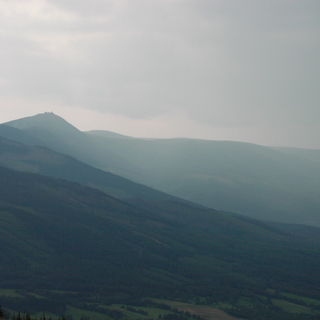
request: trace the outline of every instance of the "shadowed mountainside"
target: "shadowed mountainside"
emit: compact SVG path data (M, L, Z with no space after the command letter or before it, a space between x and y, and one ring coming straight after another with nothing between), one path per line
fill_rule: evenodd
M94 301L116 303L146 297L200 299L207 301L226 302L232 306L245 297L252 307L240 306L229 310L237 314L251 314L255 313L276 315L280 319L288 319L289 314L278 308L271 302L272 292L293 294L308 298L318 298L320 291L319 269L320 265L320 247L319 228L266 223L241 216L228 214L173 200L161 201L156 208L140 208L109 196L100 191L78 184L34 174L16 172L0 166L0 241L1 251L0 274L0 288L7 288L49 292L72 291L72 301L80 301L86 292L96 296ZM70 293L65 293L66 301L59 295L57 303L61 306L71 300ZM317 317L300 315L293 319L315 319ZM276 319L274 315L265 319ZM81 307L89 308L90 304Z
M39 174L67 180L79 183L86 186L98 189L116 198L129 200L130 199L157 200L163 200L176 199L174 197L159 191L110 173L93 167L81 162L70 156L55 152L46 147L25 145L25 144L7 139L0 136L0 165L14 170Z
M147 185L173 195L210 207L228 211L236 212L260 219L298 223L320 226L320 153L301 149L293 151L285 148L274 148L239 142L195 140L185 139L137 139L101 131L88 133L81 132L56 115L50 114L43 114L14 121L5 124L21 130L30 138L41 138L41 144L59 152L65 153L98 168L111 172L139 183Z

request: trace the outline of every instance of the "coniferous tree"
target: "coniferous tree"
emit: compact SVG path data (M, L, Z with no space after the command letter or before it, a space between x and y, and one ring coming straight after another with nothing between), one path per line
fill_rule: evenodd
M5 316L1 305L0 307L0 318L4 318Z

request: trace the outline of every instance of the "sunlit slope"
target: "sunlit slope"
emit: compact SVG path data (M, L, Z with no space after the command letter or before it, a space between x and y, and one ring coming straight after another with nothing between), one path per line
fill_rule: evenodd
M79 131L57 116L50 114L45 114L14 121L7 124L23 130L27 134L35 138L41 137L43 144L57 151L67 153L91 165L163 191L213 208L236 212L257 218L294 223L300 223L320 226L320 154L315 152L311 156L308 150L299 149L299 152L288 152L288 149L274 148L245 143L222 141L213 141L182 139L135 139L128 137L99 132L84 133ZM43 123L43 118L50 122L50 126Z

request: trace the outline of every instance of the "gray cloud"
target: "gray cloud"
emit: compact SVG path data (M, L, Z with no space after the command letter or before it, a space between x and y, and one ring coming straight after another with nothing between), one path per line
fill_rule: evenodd
M310 0L257 1L151 0L86 1L82 0L47 1L43 0L11 1L0 0L0 35L1 63L0 89L3 96L17 97L31 101L56 102L65 105L141 119L149 119L177 112L201 125L216 127L243 128L262 126L268 128L285 126L300 127L317 126L320 115L318 86L320 71L318 60L320 39L319 2Z

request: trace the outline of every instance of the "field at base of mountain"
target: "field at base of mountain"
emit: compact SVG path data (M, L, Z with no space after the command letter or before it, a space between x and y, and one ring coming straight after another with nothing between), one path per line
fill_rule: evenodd
M110 302L110 298L106 296L81 292L71 292L59 290L22 290L0 289L0 299L7 305L6 309L0 307L0 318L5 318L13 320L51 320L55 319L66 320L103 320L107 319L124 320L221 320L254 319L316 320L320 318L320 300L291 295L283 292L274 293L270 290L265 296L261 295L254 302L246 296L240 297L234 302L219 302L215 303L209 302L205 299L197 298L191 300L181 299L172 300L155 298L131 299L118 297L115 303ZM29 311L20 312L22 308Z
M30 145L46 146L57 152L64 153L92 166L162 191L211 208L243 214L254 218L282 222L320 226L320 150L267 147L253 144L230 141L218 141L183 139L138 139L106 131L82 132L61 118L51 113L46 113L20 119L0 125L0 136ZM124 193L119 195L123 200L126 196Z
M219 307L233 317L247 319L319 319L320 273L320 230L316 227L263 222L246 217L217 211L175 199L165 198L144 206L119 200L100 191L77 183L30 173L23 173L0 167L0 245L1 249L0 272L0 288L16 295L0 294L0 304L6 309L24 312L38 312L58 314L66 314L71 307L83 310L84 315L89 311L105 314L105 318L116 319L129 319L123 314L111 312L114 305L130 306L137 310L141 307L149 307L159 299ZM186 308L183 315L179 313L166 320L184 320L190 317ZM142 314L137 314L136 319L143 319Z

